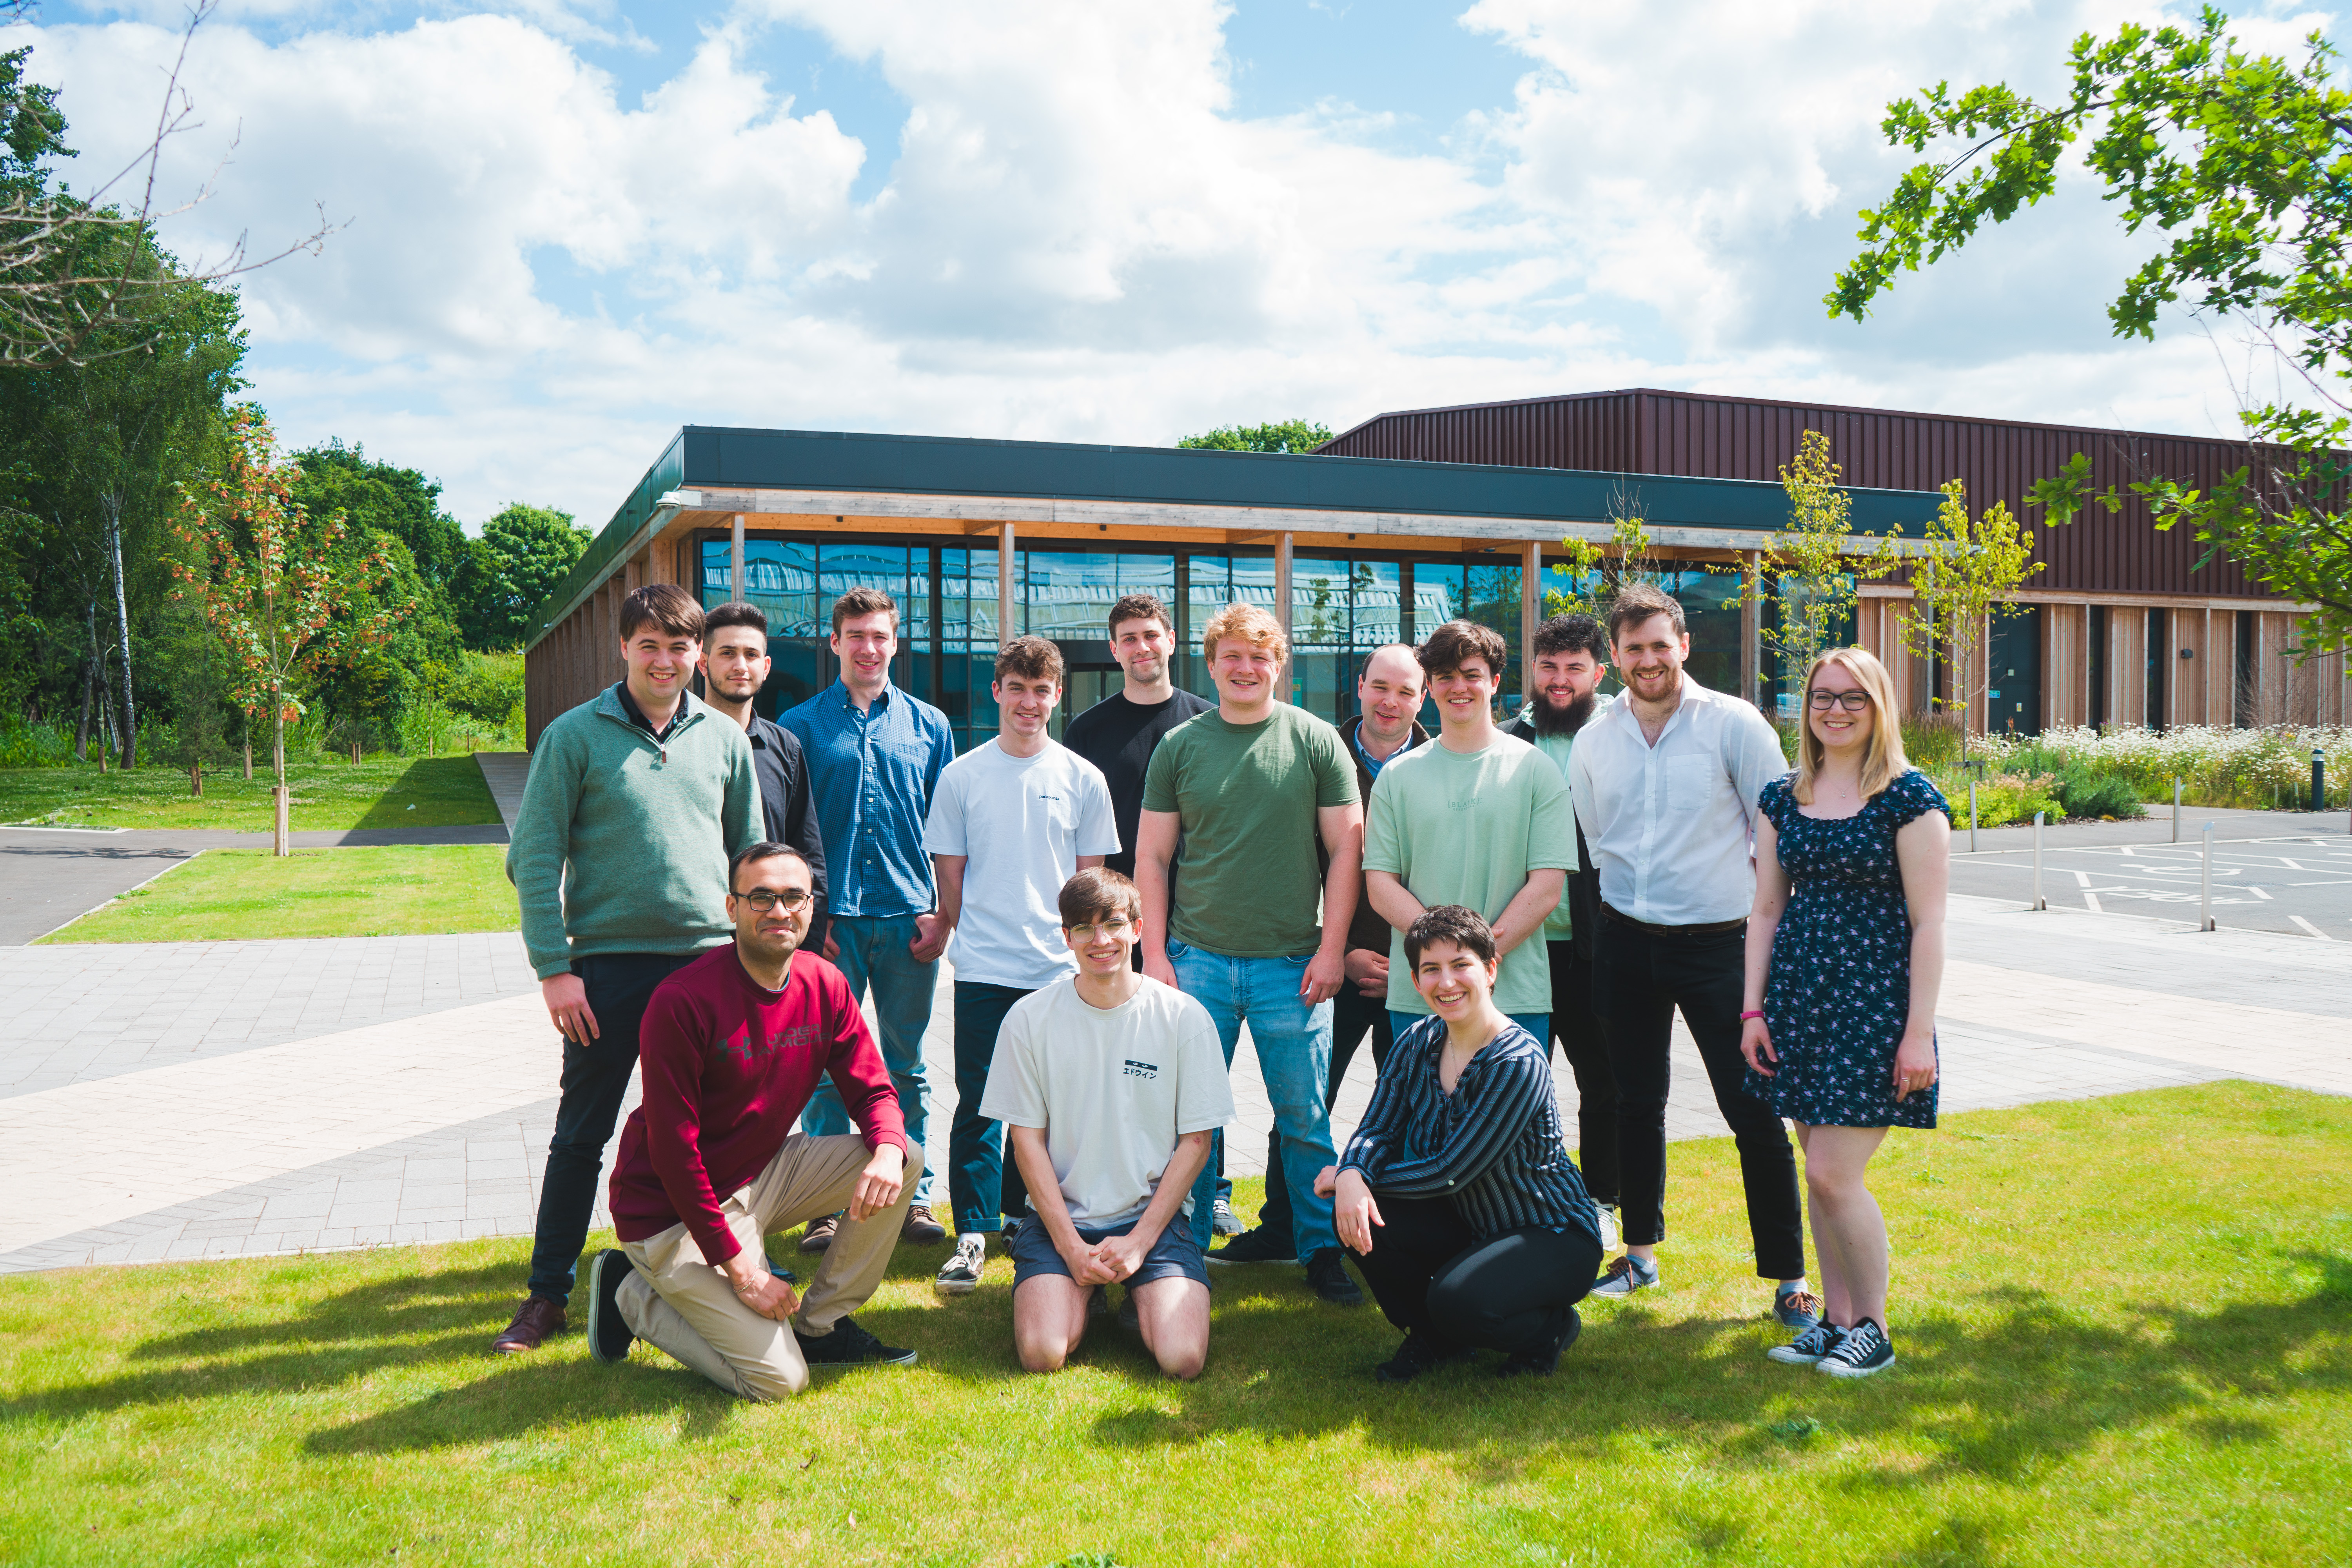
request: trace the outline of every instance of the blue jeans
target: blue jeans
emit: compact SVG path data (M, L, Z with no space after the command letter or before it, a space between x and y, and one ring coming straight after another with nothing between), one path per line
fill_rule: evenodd
M1191 947L1171 938L1166 946L1181 990L1202 1005L1215 1023L1229 1068L1244 1021L1249 1025L1275 1117L1286 1181L1292 1196L1297 1256L1303 1261L1318 1251L1338 1247L1331 1199L1312 1193L1316 1173L1337 1162L1324 1099L1331 1052L1332 1007L1328 1001L1309 1006L1299 994L1308 959L1230 957ZM1197 1181L1192 1194L1194 1236L1205 1251L1210 1238L1217 1178L1213 1161Z
M572 963L597 1026L597 1036L585 1047L564 1039L559 1104L548 1150L537 1216L529 1293L560 1304L566 1304L593 1214L605 1150L639 1058L639 1029L652 994L665 978L699 955L625 954L582 956Z
M835 916L828 932L839 945L838 963L854 998L863 998L871 982L880 1051L896 1087L908 1140L918 1149L926 1149L929 1091L922 1049L932 1011L938 963L916 963L908 947L916 935L915 915L891 917ZM841 1135L854 1131L845 1109L828 1076L821 1079L802 1113L802 1131L812 1136ZM933 1201L932 1163L927 1155L912 1204L928 1205Z
M1543 1047L1549 1063L1550 1014L1515 1013L1505 1016L1524 1029ZM1411 1028L1431 1016L1391 1009L1388 1015L1394 1037L1400 1038Z
M1000 1231L1004 1215L1021 1217L1027 1210L1026 1185L1007 1147L1001 1122L980 1115L999 1033L1007 1012L1031 990L958 980L953 986L954 1061L958 1101L950 1128L950 1196L956 1234Z

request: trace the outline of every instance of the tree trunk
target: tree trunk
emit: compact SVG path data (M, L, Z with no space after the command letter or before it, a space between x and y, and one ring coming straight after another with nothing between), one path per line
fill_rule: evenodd
M271 691L273 717L273 752L276 783L273 793L275 805L274 854L280 857L290 856L290 797L286 780L283 727L284 723L282 689L278 680L273 679Z
M135 711L132 687L132 668L122 561L120 503L110 499L108 531L117 611L119 645L123 674L121 712L121 764L127 769L136 766Z
M87 649L75 747L77 761L87 762L89 758L89 743L93 716L93 701L96 687L100 650L95 625L95 596L89 603L86 615Z
M98 750L101 773L108 771L110 754L114 746L114 712L109 657L101 648L98 668L99 701Z

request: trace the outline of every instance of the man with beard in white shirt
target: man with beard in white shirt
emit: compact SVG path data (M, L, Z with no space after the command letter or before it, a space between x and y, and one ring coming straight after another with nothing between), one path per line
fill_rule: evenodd
M1818 1321L1819 1300L1806 1290L1801 1212L1790 1142L1778 1115L1746 1091L1740 1044L1747 912L1752 905L1756 874L1750 848L1761 789L1790 771L1774 730L1753 705L1700 686L1684 672L1690 641L1681 605L1652 584L1622 587L1609 613L1614 659L1626 693L1580 732L1570 763L1575 810L1599 871L1601 911L1593 971L1593 999L1617 1080L1622 1232L1627 1253L1612 1263L1591 1294L1619 1300L1660 1283L1655 1250L1664 1235L1664 1127L1673 1015L1679 1006L1706 1065L1717 1105L1736 1137L1758 1274L1777 1282L1772 1316L1799 1331Z

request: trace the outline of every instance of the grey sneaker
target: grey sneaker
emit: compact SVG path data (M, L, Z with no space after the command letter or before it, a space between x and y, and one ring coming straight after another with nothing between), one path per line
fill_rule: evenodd
M958 1237L955 1249L935 1277L934 1289L941 1296L952 1296L969 1293L975 1289L983 1269L985 1258L985 1238L981 1233L965 1233Z
M1866 1377L1891 1367L1896 1360L1891 1343L1881 1326L1866 1318L1846 1331L1838 1344L1815 1363L1815 1371L1841 1378Z
M1790 1290L1776 1287L1771 1314L1781 1326L1800 1331L1812 1327L1822 1321L1822 1304L1818 1296L1801 1289Z
M1247 1227L1234 1213L1228 1199L1217 1197L1213 1204L1212 1224L1213 1233L1217 1236L1233 1237L1242 1235Z
M1639 1290L1656 1287L1662 1279L1656 1265L1626 1253L1612 1260L1589 1293L1593 1297L1607 1300L1624 1300Z
M1826 1322L1817 1322L1806 1328L1787 1344L1773 1346L1767 1353L1769 1360L1785 1364L1813 1366L1836 1347L1844 1335L1844 1331Z

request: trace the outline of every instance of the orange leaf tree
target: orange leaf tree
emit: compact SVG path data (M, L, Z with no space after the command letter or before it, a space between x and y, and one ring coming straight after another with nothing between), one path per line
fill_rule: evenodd
M375 595L394 575L381 537L358 552L342 548L349 527L341 511L316 520L290 497L299 466L278 460L272 429L261 411L247 405L231 414L225 474L199 487L184 486L176 527L196 559L173 567L231 656L235 698L248 713L269 712L273 721L273 756L277 784L285 787L284 725L301 717L305 707L295 691L296 677L313 674L325 660L381 638L416 605ZM377 607L356 618L345 611L373 598Z

